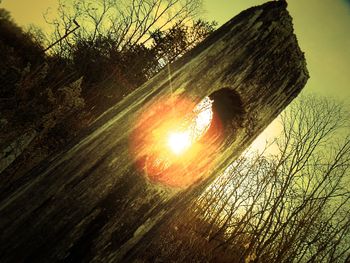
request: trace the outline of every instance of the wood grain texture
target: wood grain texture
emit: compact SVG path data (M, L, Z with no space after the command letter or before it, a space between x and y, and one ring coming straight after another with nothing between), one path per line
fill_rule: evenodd
M58 155L47 160L31 171L26 177L25 181L0 201L0 262L128 262L152 235L152 231L174 210L179 209L190 199L197 195L207 185L226 167L236 159L240 154L283 109L296 97L306 83L308 76L305 59L299 47L293 31L292 20L286 9L288 5L283 1L276 1L246 10L221 27L200 45L182 58L170 66L170 71L166 68L100 117L83 138ZM145 111L150 103L162 97L174 94L198 101L223 87L227 87L237 92L241 97L245 113L242 125L232 133L225 134L225 140L212 158L217 163L201 175L202 180L185 189L172 188L150 182L141 171L136 169L129 146L129 137L133 130L135 121L141 112Z

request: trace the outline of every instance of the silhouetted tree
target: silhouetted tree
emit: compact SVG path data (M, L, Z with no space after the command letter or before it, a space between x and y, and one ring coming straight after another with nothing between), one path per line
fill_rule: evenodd
M194 251L210 262L226 262L228 256L232 262L347 262L350 254L350 189L348 185L350 172L350 135L344 128L349 128L348 113L339 102L313 96L299 98L281 117L283 132L277 139L278 151L271 153L253 153L248 151L234 163L194 202L190 208L171 221L160 236L161 242L155 244L162 250L163 243L170 247L177 242L188 242L187 238L194 240L193 247L182 259L191 260ZM167 260L174 257L179 251L159 255ZM174 226L182 225L186 221L186 230L178 233ZM223 255L223 260L210 258L207 251L212 256ZM179 236L179 240L173 240L171 244L167 243L174 235Z
M151 33L157 30L163 31L169 28L175 23L184 23L194 17L200 11L201 5L201 0L155 0L143 1L139 0L125 1L106 0L90 1L77 1L69 2L60 0L57 12L59 18L49 19L47 14L46 21L54 27L53 41L59 39L75 25L75 21L79 22L81 28L70 35L53 48L53 52L65 56L70 56L71 52L71 47L78 41L89 41L89 43L94 43L96 39L100 39L107 36L114 41L114 48L117 50L123 50L137 44L145 45L151 38Z
M212 225L218 225L229 235L222 243L232 248L244 244L245 249L241 251L241 260L248 258L255 262L342 262L350 250L348 241L350 237L350 190L346 185L350 170L350 139L349 135L338 137L339 133L348 123L347 113L338 102L314 97L302 97L282 115L283 133L277 141L279 152L271 156L258 155L252 158L248 157L243 157L232 165L228 178L221 187L223 194L218 200L216 193L210 193L215 197L214 205L210 206L211 213L205 212L204 215L208 217ZM211 230L209 238L213 239L217 234ZM199 203L206 200L208 196L204 195Z
M70 2L60 1L58 8L58 18L50 20L46 14L47 22L54 27L53 41L61 38L69 32L79 22L80 28L69 35L55 45L50 52L65 58L72 59L74 66L78 73L84 76L84 87L92 87L100 81L110 80L119 83L120 94L127 94L152 76L164 66L164 62L170 62L183 54L205 38L215 28L215 23L208 23L201 20L193 22L201 7L201 0L157 0L145 1L135 0L128 2L120 2L109 0L100 0L98 1L76 1Z
M152 33L153 42L153 49L157 52L157 56L158 60L161 60L162 64L171 63L177 58L181 56L191 49L196 45L205 39L209 34L213 32L216 26L216 22L209 22L202 20L198 20L196 21L192 21L191 25L181 23L177 23L167 31L163 31L159 30L159 29Z
M26 33L19 27L15 23L12 19L10 13L1 7L0 12L0 58L1 56L0 65L0 79L1 85L0 94L0 98L5 98L14 97L16 92L16 85L21 79L23 70L27 67L33 69L43 62L44 56L41 46L34 42L30 35Z

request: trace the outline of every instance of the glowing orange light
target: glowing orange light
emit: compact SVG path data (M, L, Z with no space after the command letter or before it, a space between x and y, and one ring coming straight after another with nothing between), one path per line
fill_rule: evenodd
M182 153L187 149L189 148L191 144L190 137L188 132L178 132L176 133L170 133L168 140L168 144L170 148L174 153L178 155Z
M140 170L144 171L146 176L151 180L163 183L171 186L182 187L190 185L200 177L202 172L207 170L208 166L212 161L211 155L216 145L208 141L202 141L212 122L213 117L212 104L214 102L207 97L196 105L192 102L182 98L171 98L167 99L163 98L160 102L150 104L146 111L143 111L136 124L136 128L131 138L132 150L135 154L136 162Z
M190 119L188 126L185 131L175 132L171 132L168 137L168 145L173 152L177 155L184 153L193 143L199 140L208 129L210 125L212 118L212 108L211 110L212 102L207 96L194 108L193 113L192 119Z

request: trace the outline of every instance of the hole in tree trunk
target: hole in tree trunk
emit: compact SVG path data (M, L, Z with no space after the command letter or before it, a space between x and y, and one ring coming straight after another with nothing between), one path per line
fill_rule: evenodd
M224 88L214 92L196 104L182 98L177 98L163 99L152 105L142 114L132 137L132 149L137 153L136 162L139 168L152 182L156 182L173 187L186 187L194 183L210 170L215 161L220 146L228 132L234 132L234 129L240 126L242 122L244 112L241 99L238 93L228 88Z
M240 95L235 91L228 88L223 88L212 93L209 97L213 102L212 108L213 112L213 126L216 122L220 122L220 124L223 128L225 130L229 129L232 133L232 128L234 129L242 126L243 118L245 113Z

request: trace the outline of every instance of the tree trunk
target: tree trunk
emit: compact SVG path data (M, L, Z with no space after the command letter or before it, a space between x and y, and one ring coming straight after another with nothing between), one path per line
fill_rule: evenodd
M246 10L221 27L201 44L178 61L166 68L100 117L84 138L58 155L46 161L31 171L21 185L0 202L0 262L52 262L59 261L126 262L145 244L155 228L176 209L181 209L186 202L201 192L220 172L237 158L240 154L279 113L294 99L304 86L308 78L305 60L293 33L292 20L286 9L287 4L283 1L276 1ZM186 161L156 167L157 171L151 171L151 166L157 166L152 154L157 154L146 139L162 121L162 117L171 105L172 110L182 114L207 95L213 100L213 120L208 132L199 142L202 148ZM160 162L168 162L160 157Z

